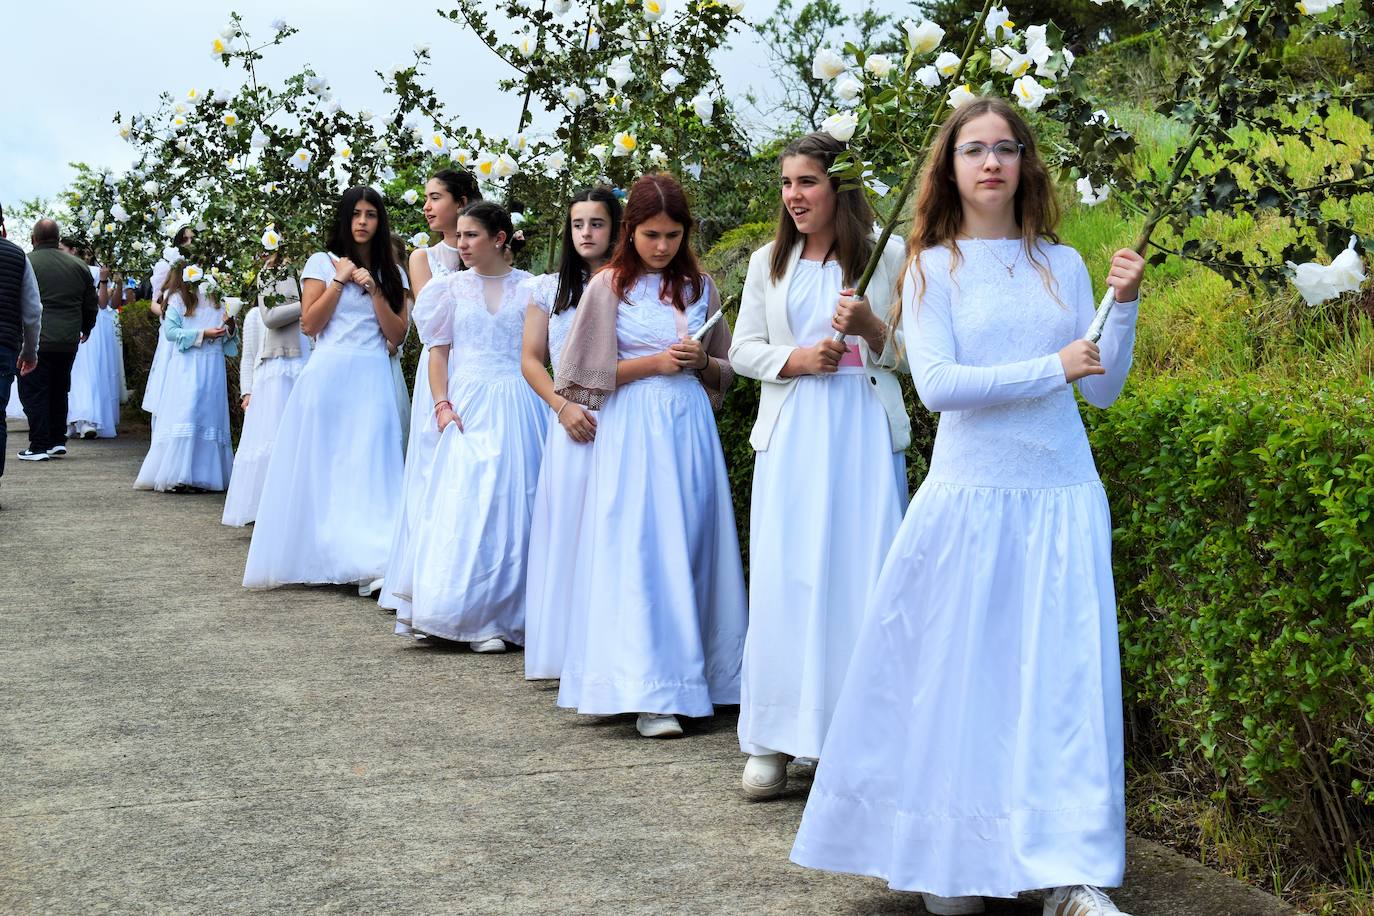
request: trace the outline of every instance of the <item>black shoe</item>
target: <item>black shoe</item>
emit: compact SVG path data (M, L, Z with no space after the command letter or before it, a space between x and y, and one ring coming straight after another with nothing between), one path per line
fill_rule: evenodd
M47 449L46 454L50 457L62 457L67 455L67 447L63 444L58 444Z
M46 461L50 459L49 453L42 451L36 451L26 448L18 453L17 456L20 460L31 461Z

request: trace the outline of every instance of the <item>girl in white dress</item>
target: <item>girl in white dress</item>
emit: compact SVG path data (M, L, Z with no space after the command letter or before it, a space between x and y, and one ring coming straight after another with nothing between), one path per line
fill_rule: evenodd
M165 369L164 389L150 447L135 482L136 489L222 491L228 486L233 460L228 409L225 359L238 353L237 331L219 303L186 278L184 261L174 265L165 284L163 334L173 345Z
M162 259L154 266L151 278L152 298L149 311L161 321L164 317L166 286L173 264L178 261L189 257L190 248L194 240L194 229L189 226L182 226L175 234L171 247L164 249ZM142 409L155 417L162 389L165 367L171 351L171 344L160 330L159 339L146 381Z
M243 322L240 391L244 420L222 517L222 524L239 527L252 523L256 516L274 443L291 391L309 359L312 343L300 327L301 307L299 286L294 278L288 276L274 283L260 295L258 305L248 312ZM273 252L266 265L267 271L275 268L281 258Z
M327 250L311 256L302 273L302 330L317 342L288 399L269 463L244 575L246 588L269 588L287 584L355 584L363 596L379 589L391 532L399 512L402 465L400 430L385 342L400 342L406 331L405 274L395 262L386 212L380 195L369 187L353 187L341 195Z
M528 295L520 296L529 273L507 267L504 256L514 231L508 213L498 205L484 201L468 206L458 220L458 248L467 270L431 280L417 303L415 319L421 338L429 347L429 381L435 401L434 416L440 435L427 492L394 590L411 602L409 625L416 633L469 643L475 652L502 652L507 642L523 645L525 562L531 512L548 414L520 375L520 341Z
M433 399L428 382L428 346L421 346L409 417L402 504L393 534L386 568L388 572L379 596L379 605L386 610L397 612L402 619L410 619L409 602L397 595L391 585L407 553L411 531L420 511L439 434L433 415ZM438 243L412 253L409 260L410 289L413 296L418 297L430 280L462 269L457 246L457 222L459 214L470 203L481 199L475 178L465 170L445 169L436 173L426 184L423 212L430 230L440 235ZM398 620L397 634L411 633L409 627Z
M688 239L693 220L680 184L666 173L640 177L631 188L620 241L610 264L588 283L557 368L557 394L599 412L574 581L567 583L569 627L558 702L588 715L638 712L637 729L645 737L676 737L683 733L676 716L711 717L716 705L739 703L740 665L747 619L747 603L728 480L714 414L734 376L727 358L730 332L722 320L700 342L691 338L720 307L716 285L696 264Z
M870 299L852 299L853 287L871 257L874 215L862 188L841 191L828 170L845 145L824 133L812 133L789 144L780 158L782 204L776 240L752 255L729 359L736 372L764 383L759 413L750 441L757 451L751 508L750 616L744 654L739 732L741 747L749 756L742 779L745 792L756 799L780 794L786 786L788 758L819 758L870 592L908 503L903 452L910 440L910 426L894 369L899 366L900 335L887 336L886 320L904 257L898 240L888 246L870 285ZM832 339L836 330L849 334L843 343Z
M115 303L111 295L109 271L92 263L90 270L97 293L97 319L87 339L80 343L72 369L67 421L69 438L114 438L118 424L121 390L119 386L119 368L115 361L117 344L114 339L115 329L110 317Z
M1014 897L1019 891L1049 887L1044 913L1090 916L1119 912L1099 887L1121 884L1125 855L1122 713L1108 507L1075 400L1075 388L1093 406L1109 407L1122 389L1130 366L1143 261L1134 251L1117 252L1107 281L1118 299L1098 346L1082 339L1095 314L1091 280L1077 251L1057 243L1054 188L1024 119L1001 99L979 99L950 114L934 143L914 208L899 310L919 395L941 417L929 473L913 499L872 594L791 858L804 866L883 877L893 889L926 892L926 910L938 914L983 912L983 897Z
M573 196L565 222L559 272L538 277L529 282L530 304L526 311L521 369L526 380L552 411L557 424L550 424L535 499L529 546L529 569L526 587L525 677L529 679L556 678L560 675L566 643L568 615L567 584L574 579L586 481L590 468L596 421L593 412L556 394L547 365L557 366L587 280L606 263L616 243L622 212L619 200L609 187L586 188Z

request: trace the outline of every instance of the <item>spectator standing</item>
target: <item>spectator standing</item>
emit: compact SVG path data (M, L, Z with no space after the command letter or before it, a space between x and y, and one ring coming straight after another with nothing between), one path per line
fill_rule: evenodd
M36 368L42 306L37 281L33 268L20 248L6 238L3 210L0 207L0 403L8 403L12 383L17 375L26 376ZM6 416L0 412L0 480L3 476L7 436Z

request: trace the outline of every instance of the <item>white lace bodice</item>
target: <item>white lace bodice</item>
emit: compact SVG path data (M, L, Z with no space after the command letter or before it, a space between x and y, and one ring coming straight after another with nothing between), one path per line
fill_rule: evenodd
M1027 262L1019 240L960 241L964 260L951 277L949 249L929 249L920 257L926 286L918 304L915 297L922 284L914 269L904 282L902 322L917 390L927 407L941 414L928 480L959 485L1028 488L1066 486L1098 479L1072 386L1066 383L1058 351L1085 332L1096 310L1090 278L1079 254L1068 246L1042 245L1040 257L1057 283L1058 302L1046 289L1040 273ZM1086 400L1099 407L1110 406L1122 389L1130 367L1138 302L1114 307L1100 344L1105 375L1086 377L1078 385Z
M340 292L338 302L330 319L314 340L316 348L339 347L354 349L380 349L385 353L385 341L375 314L370 295L358 285L349 281ZM335 265L327 252L317 252L309 258L302 273L302 279L318 279L327 285L335 278ZM398 270L403 287L408 289L408 281L404 270Z
M679 311L669 302L662 302L659 297L661 279L659 274L651 273L641 277L626 293L617 313L617 342L619 359L630 359L657 354L678 341L682 335L693 333L704 324L709 302L710 278L704 276L701 293L695 301L688 304L685 314Z
M521 285L532 276L523 270L514 269L502 278L485 277L472 270L449 273L426 284L415 304L414 320L422 341L427 345L450 345L450 380L488 380L506 377L521 377L520 361L525 311L530 297L521 294ZM501 290L500 306L494 314L488 309L485 293L486 283L498 283Z
M530 279L526 284L530 302L549 315L548 326L548 347L551 365L556 373L563 349L576 314L576 307L569 308L556 315L551 313L557 291L559 278L557 274L544 274Z
M435 277L459 271L462 265L458 250L442 241L424 249L431 275Z

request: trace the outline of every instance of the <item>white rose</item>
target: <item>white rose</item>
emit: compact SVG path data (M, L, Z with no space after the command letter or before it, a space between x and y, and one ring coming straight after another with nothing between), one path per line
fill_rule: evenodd
M836 82L834 89L836 96L843 101L849 102L854 100L862 93L863 85L859 80L849 76L845 76Z
M519 54L526 58L531 58L537 49L537 42L535 37L527 34L521 36L516 44L516 49Z
M615 134L612 145L613 149L613 156L618 157L625 157L631 155L637 147L637 139L632 132L622 131Z
M610 154L610 150L606 144L596 144L587 151L596 158L601 166L605 165Z
M451 156L451 160L465 167L475 156L469 149L457 148L452 151Z
M313 153L305 148L300 148L292 154L290 162L293 167L302 172L307 170L313 158Z
M544 160L545 172L550 177L557 177L567 169L567 155L559 149L547 155Z
M822 47L816 53L813 63L812 74L814 78L829 82L845 72L846 64L842 57L830 48Z
M120 203L115 203L110 210L110 215L117 221L123 223L129 220L130 216L124 207Z
M199 103L202 98L202 94L198 89L193 87L187 93L185 99L186 103L193 106Z
M703 123L709 122L713 118L715 104L713 99L712 99L704 93L700 93L691 99L691 106L698 117Z
M741 15L746 5L746 0L725 0L727 7L736 15Z
M961 62L961 58L951 52L943 52L934 60L934 65L938 71L943 76L953 76L958 69Z
M169 263L173 263L182 257L181 252L177 248L169 246L163 249L161 257L165 261Z
M918 83L927 88L933 88L939 86L942 80L939 72L934 65L927 65L918 69L914 75Z
M1319 15L1326 12L1332 8L1341 4L1344 0L1302 0L1296 4L1299 12L1305 15Z
M587 32L586 49L589 51L595 51L600 49L601 42L599 31L593 26L589 26Z
M1288 267L1294 272L1293 282L1309 306L1314 306L1342 294L1359 290L1366 277L1361 258L1355 250L1356 239L1352 237L1349 246L1328 265L1324 266L1317 262L1310 262L1300 265L1287 261Z
M958 109L963 105L977 98L966 82L951 90L948 95L947 102L950 108Z
M1043 25L1033 25L1025 29L1026 44L1028 49L1037 45L1047 45L1047 27Z
M150 196L156 195L159 190L159 185L154 181L150 180L145 182L142 186L143 191Z
M271 23L271 27L278 32L285 31L288 27L286 20L281 17L277 17Z
M645 20L650 23L657 22L663 15L665 8L664 0L643 0L642 12Z
M664 88L669 92L673 92L685 79L682 73L675 67L671 67L661 75L661 82Z
M220 57L229 53L232 51L232 42L225 38L219 37L214 37L211 43L211 51L212 57Z
M518 165L515 159L507 153L503 153L496 159L492 170L495 177L502 178L509 177L517 173L518 169Z
M654 144L650 148L647 154L647 160L653 167L661 169L666 168L668 161L667 155L660 145Z
M232 111L225 111L221 117L222 124L227 127L231 128L237 126L239 119L237 114Z
M1090 177L1085 176L1078 179L1076 183L1076 188L1080 195L1080 201L1087 206L1095 206L1107 200L1110 192L1110 186L1105 185L1100 189L1095 189Z
M259 128L255 127L250 140L251 147L257 149L263 149L268 145L269 139L265 133Z
M415 205L419 198L419 193L414 189L408 189L402 194L402 198L407 205Z
M1037 110L1042 105L1049 90L1037 82L1033 76L1027 75L1019 78L1013 83L1012 92L1020 106L1031 111Z
M426 148L433 153L442 153L448 148L446 139L441 133L435 132L431 132L426 139Z
M992 8L984 24L986 33L989 41L997 41L999 29L1009 34L1014 25L1006 8Z
M924 20L919 23L909 19L903 23L910 47L917 54L925 54L935 50L943 39L945 32L941 26L929 20Z
M489 178L493 176L496 160L496 156L489 152L483 152L478 156L475 167L479 175Z
M430 45L426 43L416 43L413 47L414 52L418 55L424 55L429 53L430 49Z
M628 57L622 57L613 62L606 72L606 78L618 89L622 89L633 77L633 71Z
M244 303L244 299L237 297L225 297L223 301L224 310L228 318L236 318L242 309Z
M858 125L858 117L852 112L840 112L831 115L822 122L820 130L830 135L835 139L841 142L848 142L854 134Z
M572 5L571 0L553 0L550 7L555 16L560 16L564 15L570 10Z
M412 247L417 248L424 248L428 246L430 241L428 234L424 232L418 232L408 240Z
M884 79L891 71L894 65L890 58L882 54L875 54L868 57L865 63L865 69L879 79Z
M586 91L579 86L568 86L563 89L562 93L563 97L568 104L575 108L583 105L588 97Z
M990 56L990 63L993 69L1017 78L1026 74L1034 62L1029 55L1023 54L1010 46L1005 46L993 50Z
M182 276L184 282L191 283L197 282L203 278L204 272L198 265L190 264L183 269Z

